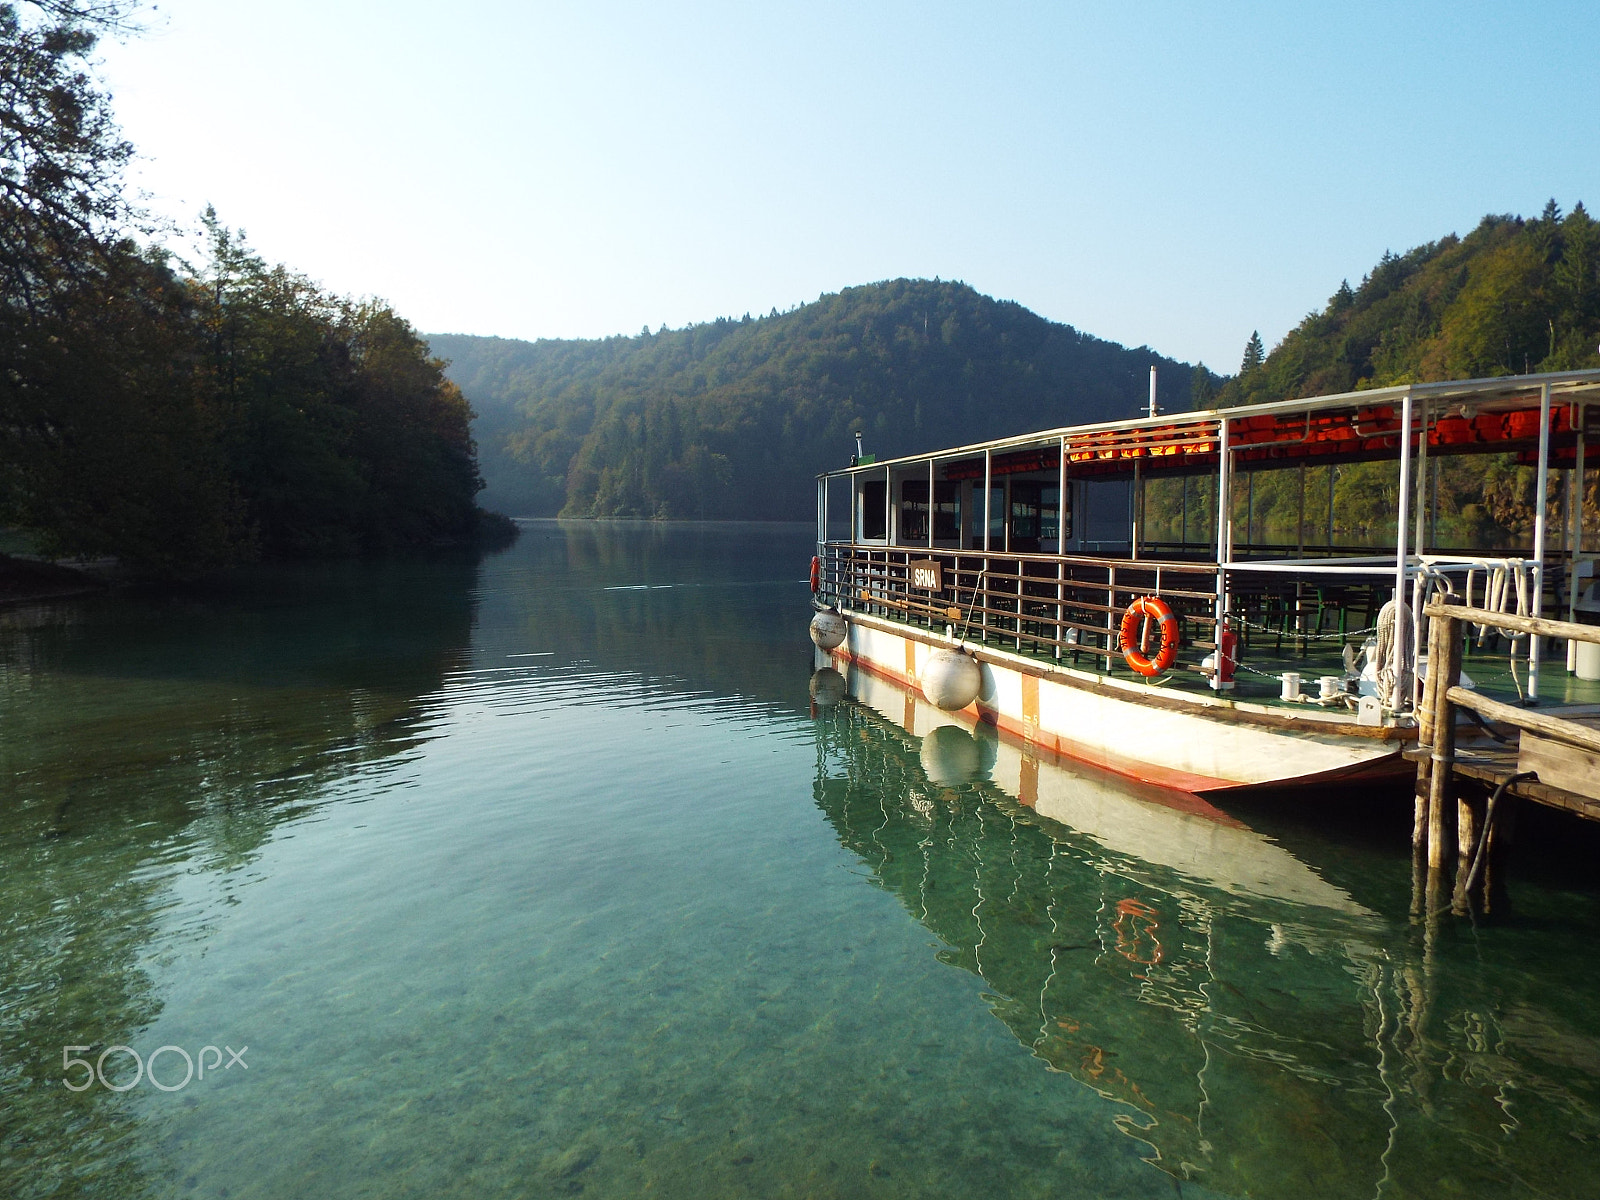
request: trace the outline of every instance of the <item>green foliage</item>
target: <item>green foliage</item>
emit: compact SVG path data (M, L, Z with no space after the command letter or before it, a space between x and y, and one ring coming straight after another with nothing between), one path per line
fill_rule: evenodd
M1538 220L1489 215L1464 239L1452 235L1397 256L1387 253L1354 291L1344 282L1322 311L1309 314L1255 370L1247 368L1223 387L1217 403L1228 406L1403 383L1600 366L1600 230L1580 202L1565 217L1552 199Z
M1236 545L1301 546L1315 552L1393 547L1399 498L1397 461L1331 464L1312 461L1304 465L1240 472L1234 478L1233 519ZM1430 457L1425 487L1418 489L1428 510L1429 549L1525 552L1533 535L1535 470L1518 463L1514 454ZM1181 478L1153 477L1146 482L1145 531L1149 540L1201 546L1215 543L1215 474ZM1551 544L1559 544L1562 499L1558 487L1552 489L1547 515ZM1600 530L1600 514L1591 495L1586 521L1587 537ZM1331 525L1329 506L1330 481L1333 487Z
M1418 382L1600 366L1600 229L1580 201L1565 217L1552 199L1537 220L1489 215L1465 238L1450 236L1397 256L1387 252L1356 290L1343 283L1322 311L1308 315L1261 364L1226 382L1216 400L1220 407ZM1534 526L1534 472L1507 454L1436 458L1429 502L1439 515L1430 546L1526 548ZM1393 538L1394 464L1372 463L1337 467L1335 543L1353 546L1377 545ZM1293 472L1270 472L1258 476L1255 521L1281 543L1293 544L1299 492ZM1557 501L1552 499L1548 517L1556 528ZM1325 511L1322 532L1312 543L1327 542ZM1585 511L1592 512L1597 497L1590 494Z
M123 0L38 0L26 5L0 2L0 219L0 517L46 554L113 557L147 573L182 576L252 556L326 554L471 539L481 530L472 499L479 486L467 403L408 324L384 306L334 298L283 267L269 268L207 212L211 260L203 271L179 270L160 253L139 250L126 235L135 215L122 199L120 172L132 150L115 131L107 96L95 86L90 55L101 32L127 30L133 5Z
M204 386L203 348L190 329L192 314L185 289L164 264L125 252L110 273L57 291L51 306L28 321L7 320L3 339L11 367L0 382L0 482L0 511L8 522L33 532L40 549L50 553L89 556L114 553L163 574L186 564L201 568L233 559L241 550L239 495L230 481L218 433L220 413Z
M77 2L45 0L28 4L0 3L0 96L5 108L0 124L0 305L36 313L48 307L64 283L80 279L105 265L102 253L129 213L120 191L121 172L133 151L114 126L108 97L94 86L89 64L101 30L122 27L128 6L117 0Z
M383 305L332 298L282 267L269 268L212 220L213 260L202 275L179 274L161 257L112 246L95 272L54 285L51 305L36 312L0 309L0 338L10 367L0 380L0 521L27 531L45 553L70 556L114 555L145 574L187 575L252 557L322 555L471 539L478 525L472 499L479 485L470 432L471 410L410 326Z
M325 555L466 538L475 525L472 498L479 485L470 432L470 408L410 326L384 305L333 298L284 267L268 267L207 213L213 259L203 278L192 282L201 333L211 348L211 375L227 417L228 458L255 538L267 556Z
M1189 365L1106 342L953 282L902 279L849 289L766 319L723 319L689 328L601 340L520 342L445 334L429 338L432 350L450 360L449 374L476 406L487 502L524 515L799 518L812 511L815 474L848 461L855 428L864 430L867 451L881 458L1065 424L1137 415L1145 404L1149 366L1159 365L1160 403L1168 410L1180 407L1192 383Z

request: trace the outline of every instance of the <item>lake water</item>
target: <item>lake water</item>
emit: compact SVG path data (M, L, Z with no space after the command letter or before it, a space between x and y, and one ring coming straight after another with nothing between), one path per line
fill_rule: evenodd
M996 748L957 729L926 747L892 720L892 704L812 703L806 574L810 528L541 523L491 558L264 570L198 593L109 599L0 611L0 1197L1200 1196L1594 1196L1600 1157L1600 909L1589 863L1514 880L1515 917L1493 926L1412 921L1406 814L1362 801L1354 819L1283 803L1235 807L1212 822L1060 763L1084 800L1077 826L1033 811L984 776Z

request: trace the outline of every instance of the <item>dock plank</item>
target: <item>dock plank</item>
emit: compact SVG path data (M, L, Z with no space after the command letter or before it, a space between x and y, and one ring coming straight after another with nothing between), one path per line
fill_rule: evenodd
M1517 748L1489 743L1475 743L1469 746L1458 746L1453 766L1458 776L1496 787L1519 772ZM1516 782L1508 787L1508 793L1548 807L1570 812L1590 820L1600 821L1600 800L1536 780ZM1423 747L1407 749L1403 757L1426 768L1430 761L1430 749Z

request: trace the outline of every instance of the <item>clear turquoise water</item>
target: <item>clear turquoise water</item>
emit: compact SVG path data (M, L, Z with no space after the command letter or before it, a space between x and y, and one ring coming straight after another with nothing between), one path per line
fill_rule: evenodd
M186 1197L631 1196L1591 1196L1600 1155L1600 970L1592 956L1600 909L1583 867L1513 881L1517 918L1493 927L1414 925L1404 823L1369 828L1275 805L1233 811L1236 822L1350 899L1345 909L1312 906L1187 875L1128 844L1041 818L986 779L934 784L916 738L852 700L811 708L805 528L540 524L494 558L264 571L196 595L123 598L0 612L0 1196ZM244 1047L246 1062L174 1090L63 1086L62 1046L114 1047ZM131 1062L117 1051L105 1063L108 1083L132 1082ZM157 1078L181 1080L183 1064L169 1051Z

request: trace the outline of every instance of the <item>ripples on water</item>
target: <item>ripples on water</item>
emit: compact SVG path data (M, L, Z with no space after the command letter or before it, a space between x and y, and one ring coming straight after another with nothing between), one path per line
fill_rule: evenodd
M1359 838L1275 808L1208 815L950 727L916 738L868 681L852 680L853 698L812 705L803 576L808 530L539 524L493 559L263 572L201 596L128 598L0 612L0 1196L128 1197L814 1195L1265 1196L1590 1195L1600 1139L1595 895L1546 881L1517 881L1519 920L1498 929L1449 925L1432 944L1410 921L1405 835ZM247 1063L176 1090L66 1091L60 1047L248 1045Z

